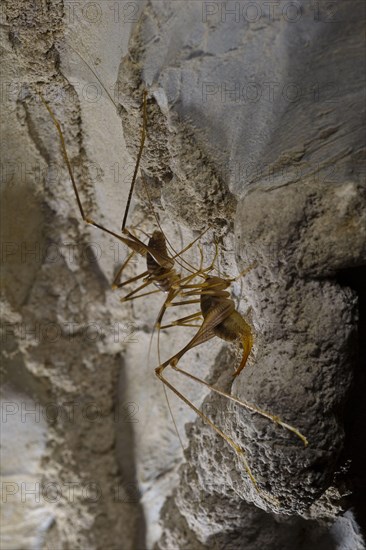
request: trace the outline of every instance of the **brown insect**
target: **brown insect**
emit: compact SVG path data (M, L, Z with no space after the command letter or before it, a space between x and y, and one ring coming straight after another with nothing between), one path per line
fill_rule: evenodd
M50 115L58 133L62 150L74 191L81 217L87 223L123 242L131 251L117 272L112 285L113 288L121 288L142 279L143 283L120 299L124 302L143 297L156 292L167 293L153 329L157 329L159 343L159 331L174 326L195 326L199 328L194 336L181 350L165 361L161 362L158 342L159 365L154 371L162 382L192 409L222 437L240 456L248 475L257 491L262 493L251 471L243 449L238 445L174 386L164 376L165 369L170 368L237 404L272 421L295 434L306 446L309 442L296 428L284 422L280 418L253 405L237 398L209 384L204 380L178 367L178 362L189 350L206 342L215 337L231 342L239 342L243 351L242 360L232 376L237 376L245 366L253 344L253 338L250 326L236 309L228 289L235 279L221 277L213 273L218 252L216 247L215 259L204 269L202 252L200 268L194 268L182 255L197 242L201 235L179 252L175 252L166 237L154 212L159 229L154 231L146 244L126 227L127 218L147 134L147 91L143 95L143 109L140 145L124 215L120 234L110 230L87 216L84 211L80 198L65 144L64 136L59 122L45 99L41 98ZM161 324L168 307L199 303L199 310L165 325ZM146 257L146 270L138 275L122 282L121 277L127 265L135 254ZM175 270L177 263L185 268L188 274L183 276ZM145 191L152 208L152 204L147 186L144 181ZM156 286L156 290L141 292L152 284ZM239 275L240 277L255 266L251 266ZM167 242L174 253L168 253Z

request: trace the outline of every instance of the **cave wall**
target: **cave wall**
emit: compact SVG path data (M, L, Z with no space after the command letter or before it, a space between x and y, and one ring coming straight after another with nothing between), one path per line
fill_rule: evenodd
M2 128L3 179L2 186L3 222L4 413L12 449L28 458L15 466L10 453L4 471L8 523L4 548L51 548L213 548L285 548L362 548L360 504L351 498L365 481L353 451L364 412L350 406L350 396L360 401L363 384L351 395L363 354L357 348L361 291L357 276L365 262L365 194L362 149L362 31L363 3L353 0L349 3L263 2L214 3L157 1L113 4L7 4L4 91L6 122ZM234 278L249 264L255 267L230 287L237 307L252 325L256 341L248 365L233 384L232 375L239 356L218 339L187 354L180 365L240 398L276 415L302 432L310 442L306 449L296 436L264 418L212 394L201 405L245 451L250 467L262 490L258 492L247 476L239 455L177 399L170 402L185 448L184 458L170 418L161 385L152 372L158 361L155 344L149 357L147 351L161 296L156 294L124 305L109 285L126 252L120 242L82 222L55 128L37 92L43 93L62 125L68 151L87 216L119 233L140 137L142 90L148 89L148 137L141 166L164 230L178 250L194 239L209 223L211 230L201 238L206 263L214 253L214 237L218 242L220 272ZM140 180L129 222L150 233L156 224ZM187 342L187 333L174 328L161 334L161 357L168 358ZM198 404L208 392L175 376L174 382ZM186 257L196 266L200 252L193 246ZM11 528L19 517L29 528L24 531ZM26 483L39 485L23 500ZM131 275L144 269L142 261L131 265Z

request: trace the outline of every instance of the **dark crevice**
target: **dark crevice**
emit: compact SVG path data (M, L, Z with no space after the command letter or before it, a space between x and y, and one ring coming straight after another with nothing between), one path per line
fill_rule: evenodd
M357 347L355 351L355 359L354 379L346 408L345 428L346 432L345 451L342 457L343 463L349 465L346 469L347 483L352 493L348 497L349 507L353 509L356 518L365 538L366 532L366 471L365 467L366 461L366 440L365 436L366 416L366 297L366 265L355 268L344 270L338 274L337 281L343 286L347 286L355 290L358 296L358 314L359 312Z

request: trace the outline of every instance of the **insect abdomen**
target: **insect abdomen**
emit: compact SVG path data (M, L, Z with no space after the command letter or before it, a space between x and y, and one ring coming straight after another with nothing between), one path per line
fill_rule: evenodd
M251 337L251 329L247 322L243 318L235 309L224 321L215 327L214 331L217 336L224 340L232 342L244 336Z

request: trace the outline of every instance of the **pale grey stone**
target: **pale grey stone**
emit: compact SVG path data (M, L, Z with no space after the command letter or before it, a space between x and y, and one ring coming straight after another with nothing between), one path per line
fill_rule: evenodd
M81 409L91 401L101 413L95 422L82 413L70 424L59 418L47 427L48 451L40 441L38 452L45 458L34 474L59 483L96 481L106 498L93 504L78 491L74 502L63 497L50 512L53 522L42 531L44 548L136 548L209 548L359 550L365 546L357 522L362 522L362 447L358 440L363 428L363 381L356 349L358 307L365 256L365 193L362 154L363 3L355 0L345 3L304 2L192 2L155 0L131 5L119 3L119 17L102 2L102 18L93 23L91 12L80 12L75 18L58 2L46 8L15 3L7 8L6 82L14 87L6 99L9 145L3 193L7 209L5 241L14 246L5 259L6 305L6 350L7 379L41 404L73 402ZM262 491L256 492L237 454L177 400L172 405L181 434L189 421L184 462L160 386L153 377L157 353L147 358L149 337L162 297L134 302L130 310L108 286L125 253L113 240L81 222L53 123L33 90L43 82L49 86L41 89L63 125L67 147L88 216L118 232L140 138L142 89L148 88L148 139L141 165L163 227L179 250L210 223L220 244L220 271L234 277L254 261L257 265L231 288L238 308L252 326L256 341L248 365L233 384L231 375L239 357L218 340L188 353L181 366L295 425L310 441L306 450L294 434L213 394L202 406L247 453L248 461ZM142 187L139 183L130 220L149 232L155 223ZM161 356L166 358L180 350L188 336L172 331L162 335ZM102 87L74 49L98 72L109 90L118 77L115 108L104 92L93 99L93 89ZM61 326L56 343L47 332L23 337L21 326ZM200 386L180 385L198 404L206 397ZM212 233L202 239L206 261L213 256ZM38 245L39 256L22 256L20 244ZM26 179L9 168L23 164L33 167ZM23 512L29 525L34 525L31 506ZM189 256L194 266L200 262L195 247ZM70 243L80 243L77 252L70 253ZM56 243L57 256L53 256L48 243ZM357 382L350 402L351 381ZM239 11L239 15L225 12L229 7ZM354 459L347 475L347 460ZM354 497L344 498L353 489Z

